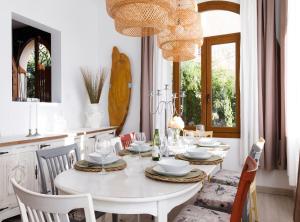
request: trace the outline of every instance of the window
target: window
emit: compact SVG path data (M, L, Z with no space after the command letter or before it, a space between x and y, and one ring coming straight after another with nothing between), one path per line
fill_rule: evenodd
M204 34L204 43L201 49L201 52L195 60L178 63L174 63L173 78L173 89L175 93L179 93L184 90L186 96L180 105L178 101L176 107L178 112L182 111L182 115L188 129L193 129L196 125L201 123L205 125L206 130L214 131L214 135L220 137L239 137L240 131L239 80L240 58L240 28L239 5L234 3L213 1L198 4L199 12L201 12L203 30Z
M15 13L11 13L12 47L12 101L20 102L37 101L51 103L61 103L61 35L60 31L54 29Z

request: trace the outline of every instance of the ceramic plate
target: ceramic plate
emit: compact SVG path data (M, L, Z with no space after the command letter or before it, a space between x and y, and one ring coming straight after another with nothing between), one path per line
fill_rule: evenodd
M203 143L199 142L198 145L202 147L211 147L209 148L213 147L217 147L221 145L221 142L207 143Z
M139 145L131 146L127 149L130 151L135 152L146 152L151 151L152 147L146 144L142 145Z
M184 169L177 172L168 172L164 170L161 166L157 165L153 168L153 171L161 175L166 176L184 176L188 174L192 169L192 167L190 166L185 167Z
M192 156L188 153L184 153L183 155L188 158L191 159L195 159L204 160L208 159L213 155L210 153L206 153L200 156Z

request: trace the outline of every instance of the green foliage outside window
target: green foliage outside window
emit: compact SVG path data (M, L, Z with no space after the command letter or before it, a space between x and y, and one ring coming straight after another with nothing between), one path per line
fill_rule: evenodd
M236 105L235 82L235 73L231 70L217 67L213 69L212 78L212 99L213 103L212 118L212 125L215 127L236 127ZM199 62L191 61L181 63L181 90L185 92L186 96L184 100L183 109L183 117L187 125L195 125L201 123L201 68Z
M27 97L30 98L35 98L35 77L36 73L35 62L35 51L33 50L29 58L27 65ZM51 67L51 56L49 50L43 44L39 44L39 64L45 65L44 66L45 68L50 67Z
M185 123L189 125L193 125L200 124L201 120L201 74L200 69L201 71L200 63L193 61L187 61L189 62L185 62L181 63L181 90L185 92L186 97L184 98L183 107L183 116Z

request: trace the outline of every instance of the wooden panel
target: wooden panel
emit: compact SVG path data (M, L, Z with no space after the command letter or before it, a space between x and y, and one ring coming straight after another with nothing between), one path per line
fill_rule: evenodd
M117 130L117 134L121 134L120 133L126 120L130 103L131 93L131 84L132 80L131 75L131 67L129 59L124 53L120 53L117 47L114 46L112 56L112 64L110 84L108 104L109 117L110 121L110 125L119 126Z
M206 92L202 91L202 96L208 98L206 102L206 130L214 131L215 135L221 136L225 137L227 132L231 137L235 137L240 134L240 84L239 80L240 70L240 33L235 33L231 34L217 36L214 36L205 38L207 51L206 54L207 58L206 65L206 77L207 75L206 84ZM236 102L237 100L236 109L236 127L214 127L212 124L212 119L211 119L213 103L212 98L212 56L211 49L213 45L226 44L228 43L235 43L236 47L236 86L235 84L236 90Z
M211 10L221 10L230 11L235 13L240 14L240 5L236 3L225 1L207 1L209 2L199 3L198 6L198 12L210 11Z

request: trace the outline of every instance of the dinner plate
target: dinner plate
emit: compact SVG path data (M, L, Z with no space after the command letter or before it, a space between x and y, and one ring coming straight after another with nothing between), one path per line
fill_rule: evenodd
M187 175L192 169L192 167L190 166L185 167L184 169L177 172L168 172L164 170L161 166L157 165L154 168L153 166L153 171L161 175L166 176L178 176L178 177Z
M146 144L142 144L144 145L136 145L128 147L128 150L134 152L142 152L140 153L151 151L152 147Z
M100 155L99 154L95 152L96 153L92 153L88 155L88 161L92 163L98 164L102 164L102 160ZM114 154L108 156L103 160L103 164L105 165L110 164L116 162L121 158Z
M192 156L188 153L183 153L183 155L187 158L192 159L205 160L209 159L212 155L211 153L206 153L200 156Z
M198 142L198 145L202 147L207 147L211 148L212 147L217 147L221 145L221 142L208 143L204 143Z

